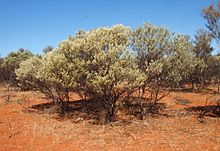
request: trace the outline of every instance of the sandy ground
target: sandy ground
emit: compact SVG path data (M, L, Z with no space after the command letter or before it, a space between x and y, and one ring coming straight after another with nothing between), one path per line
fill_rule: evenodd
M184 109L196 106L203 106L210 103L210 100L214 97L212 94L208 94L185 92L173 92L161 101L166 104L167 108L163 111L164 115L150 116L145 118L145 120L140 120L133 118L129 121L119 120L111 124L106 125L94 124L90 120L65 118L63 119L57 118L57 116L53 114L48 114L37 112L25 112L33 105L47 102L41 95L31 92L18 92L10 99L14 101L6 105L3 102L2 98L0 102L0 151L37 151L44 150L48 151L52 150L63 151L80 151L84 150L95 151L93 150L102 151L108 150L113 151L136 150L140 151L145 150L149 151L153 150L157 151L160 150L164 151L168 150L201 151L209 150L218 151L220 150L220 118L208 116L206 116L201 120L198 119L198 115L194 113L190 113ZM178 97L186 99L190 101L190 103L184 104L178 103L173 100ZM75 100L79 99L78 95L73 95L71 99ZM122 118L119 111L119 119Z

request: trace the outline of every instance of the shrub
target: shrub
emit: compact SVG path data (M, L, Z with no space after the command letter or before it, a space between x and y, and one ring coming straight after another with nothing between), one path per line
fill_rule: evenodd
M144 26L137 29L132 33L132 48L136 53L136 59L139 69L145 74L145 78L144 83L140 88L140 92L139 97L142 98L146 90L150 92L150 96L149 100L155 103L168 94L169 90L176 86L180 85L180 81L187 77L188 73L194 68L194 64L192 63L194 59L192 52L192 44L187 36L170 33L168 30L162 27L157 27L153 25L149 24L144 24Z
M71 37L60 45L59 50L63 52L67 59L69 64L73 69L70 75L73 77L77 84L77 89L85 95L94 99L101 102L106 112L106 116L105 118L106 122L113 121L116 113L116 102L126 93L133 90L140 85L144 76L138 69L134 61L134 58L131 54L128 49L129 41L130 29L121 25L118 25L111 28L101 28L97 29L87 32L79 32L75 37Z
M130 29L121 25L118 25L111 28L101 28L85 32L81 31L74 36L70 37L65 41L61 43L57 49L50 52L43 56L42 59L34 57L22 63L20 68L16 72L19 80L21 84L31 89L40 91L50 98L62 108L64 99L68 96L68 91L70 90L79 93L96 100L102 104L106 112L105 121L109 122L113 121L117 111L116 106L117 106L116 102L128 92L132 91L140 85L143 80L144 76L137 67L134 61L134 57L128 49Z
M16 52L12 52L7 55L3 60L3 62L1 66L1 76L2 82L8 82L12 83L16 85L17 83L15 73L15 69L19 68L20 63L25 60L33 56L33 54L29 51L22 48L21 48Z

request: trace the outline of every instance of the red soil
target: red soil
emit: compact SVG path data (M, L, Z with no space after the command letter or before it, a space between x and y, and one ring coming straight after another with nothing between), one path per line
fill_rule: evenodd
M4 106L3 99L0 102L0 151L7 151L52 150L63 151L92 150L164 150L184 150L188 151L209 150L220 150L220 118L212 117L205 117L203 122L199 122L196 114L184 115L185 112L183 108L207 104L213 95L185 92L173 92L161 101L168 105L166 112L173 116L166 117L162 116L148 117L143 121L134 119L129 123L121 122L120 120L112 124L104 125L91 124L90 120L83 120L77 123L73 120L69 119L59 120L54 115L35 113L23 112L24 108L27 108L31 105L46 102L39 94L28 92L18 92L11 100L17 100ZM193 103L186 105L177 105L173 100L176 96L190 100ZM79 96L73 95L73 99L79 99ZM24 100L21 105L18 100Z

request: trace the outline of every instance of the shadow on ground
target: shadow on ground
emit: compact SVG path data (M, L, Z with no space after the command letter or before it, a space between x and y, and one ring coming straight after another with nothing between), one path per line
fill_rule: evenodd
M86 100L80 99L82 100L78 100L67 102L64 104L68 104L65 110L65 115L62 119L70 119L75 122L88 121L90 121L95 124L104 123L105 119L105 110L101 102L93 99ZM158 103L154 104L148 100L143 98L142 99L133 97L128 101L119 102L117 106L117 110L118 110L116 118L117 121L120 121L127 122L134 118L138 119L142 119L141 117L144 113L144 116L151 115L149 116L156 115L162 116L165 115L160 112L167 107L165 103ZM27 109L22 111L30 113L57 115L58 111L58 109L53 102L47 102L49 103L44 103L33 105Z
M146 98L144 98L130 97L132 98L128 101L124 101L122 105L119 107L123 110L124 110L127 115L133 115L139 119L140 119L144 118L141 116L145 116L150 115L150 116L154 115L158 115L163 116L162 111L167 108L166 104L164 103L157 102L153 102Z
M186 108L184 109L190 112L192 112L198 114L199 117L207 116L214 117L220 117L220 106L214 105L208 105L204 106L199 106Z
M95 100L89 99L91 100L86 100L80 99L82 100L77 100L73 101L65 102L65 116L62 118L65 119L73 119L71 120L80 122L82 120L93 120L94 122L97 121L102 121L104 110L104 109L101 104ZM58 112L58 108L59 107L55 106L54 102L47 102L49 103L45 103L33 105L24 112L32 113L49 114L57 114Z

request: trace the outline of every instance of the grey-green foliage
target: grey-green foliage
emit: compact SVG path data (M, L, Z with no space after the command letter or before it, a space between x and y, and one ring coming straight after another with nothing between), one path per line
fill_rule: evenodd
M128 50L129 43L130 29L121 25L117 25L110 28L99 28L87 32L81 31L74 36L69 37L69 38L61 43L58 48L44 55L41 59L36 57L28 60L22 63L20 68L16 72L21 84L29 85L31 89L39 90L44 93L49 95L52 93L52 99L55 95L59 96L59 100L63 100L59 92L65 92L65 90L70 90L81 93L102 103L103 106L106 111L106 122L112 121L116 112L116 101L126 93L132 91L142 83L144 76L138 68L133 60L135 59Z
M4 77L5 79L3 72L4 74L4 70L5 70L3 66L4 60L5 59L0 57L0 74L1 72L0 77L0 83L4 81Z
M202 29L198 29L200 30L197 30L195 37L194 44L195 44L194 51L196 55L196 57L198 57L202 59L204 59L204 61L210 57L213 50L212 46L211 48L212 39L213 39L211 34L207 31Z
M200 60L197 59L194 52L193 53L194 46L193 48L193 43L189 36L182 35L176 34L174 37L173 44L172 44L174 48L172 51L174 51L174 54L176 54L172 59L174 63L173 66L175 67L172 69L176 71L176 74L175 74L178 80L174 82L176 82L178 84L185 84L182 82L186 82L190 77L190 74L194 71L196 66L201 65L201 64Z
M60 110L59 110L61 115L63 115L64 110L64 106L63 101L67 99L68 99L69 90L70 88L68 85L68 80L71 80L70 77L66 77L67 66L68 62L65 59L63 55L58 52L59 51L54 50L54 51L49 52L42 57L35 56L25 61L24 61L20 64L20 68L16 70L16 74L19 81L20 86L25 89L29 89L42 92L46 96L54 101L56 105L58 105Z
M9 67L14 68L18 68L20 63L25 60L33 56L33 54L28 50L26 50L22 48L20 49L16 52L12 52L8 54L5 58L4 64L8 67L11 68Z
M171 88L174 86L178 85L181 80L192 70L194 66L192 63L193 59L192 48L192 44L189 37L182 35L171 33L165 28L155 26L151 24L146 23L143 27L140 27L133 31L131 41L132 39L132 47L135 52L136 50L137 58L137 62L139 69L144 72L146 78L143 87L143 93L146 88L151 92L151 96L155 96L151 99L157 100L158 94L162 88Z
M211 68L212 66L212 78L214 82L214 84L217 84L218 88L217 92L219 93L220 91L220 56L218 55L214 55L216 56L213 56L212 60L211 64L212 62Z
M81 94L102 104L105 110L106 116L105 115L106 122L112 121L117 111L117 104L118 100L122 100L125 95L131 93L139 88L143 90L148 89L151 93L151 99L155 101L161 98L160 94L161 90L172 88L188 77L195 67L200 62L196 60L193 51L193 44L189 37L183 35L171 33L165 28L156 26L149 24L145 24L144 26L132 31L129 28L122 25L118 25L108 28L99 28L88 31L81 30L73 36L60 43L58 47L40 57L35 56L21 63L20 68L16 70L16 73L21 85L31 89L43 92L47 96L52 99L60 105L63 112L63 103L68 97L68 92L71 91Z
M139 71L134 61L133 57L128 50L129 43L130 29L121 25L117 25L110 28L101 28L89 31L90 32L79 32L76 36L72 37L60 44L59 50L64 54L67 59L69 64L73 70L70 74L76 82L77 87L79 91L84 93L84 95L91 97L102 103L107 112L106 117L106 121L112 121L114 116L116 112L116 101L126 92L132 91L132 90L140 85L143 80L144 75Z
M15 71L17 78L19 81L19 85L24 88L32 89L39 88L36 85L40 84L37 82L41 79L38 78L38 72L39 70L42 66L42 60L38 57L34 56L29 59L26 60L22 62L21 61L20 68Z
M15 69L19 68L20 63L25 60L26 60L34 55L29 51L22 48L21 47L18 51L9 53L5 58L4 57L3 64L2 63L1 67L3 71L1 74L2 74L4 81L15 81Z
M196 65L194 71L190 74L191 77L192 87L195 83L196 85L198 90L199 90L205 86L212 78L212 74L214 69L213 62L214 61L212 55L213 48L211 47L212 37L210 33L204 30L200 29L201 30L198 30L195 36L194 44L194 48L193 49L197 62L195 63Z

